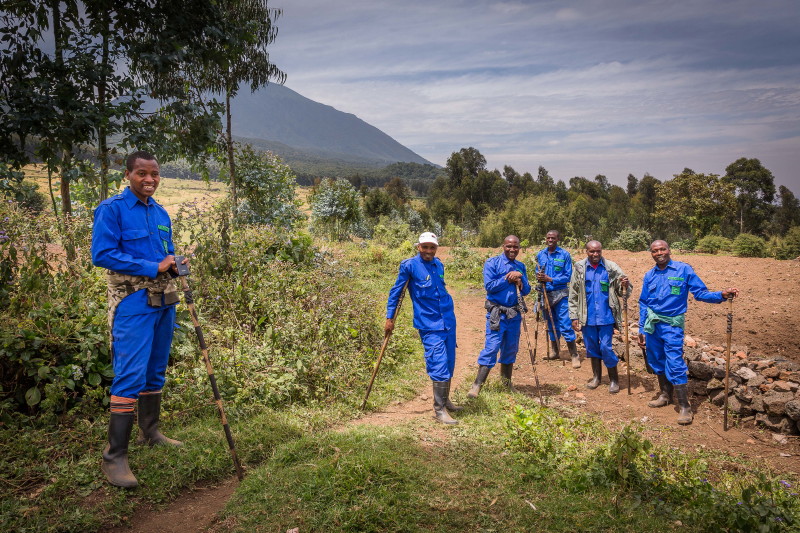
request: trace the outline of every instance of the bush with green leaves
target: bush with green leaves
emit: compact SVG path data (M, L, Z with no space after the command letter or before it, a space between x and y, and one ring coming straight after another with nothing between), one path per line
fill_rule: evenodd
M733 245L733 241L725 237L714 235L707 235L699 240L695 248L697 252L716 254L720 252L731 252Z
M483 267L486 260L492 253L481 254L465 244L460 244L449 249L450 257L445 265L447 272L457 279L464 279L476 283L483 284Z
M236 149L236 171L241 202L237 207L237 218L246 223L253 224L269 225L281 228L291 228L304 217L300 210L300 202L295 193L295 176L290 167L282 162L280 158L268 152L256 152L249 144Z
M768 251L770 256L780 260L797 259L800 255L800 226L792 226L783 237L772 237L768 244Z
M735 256L742 257L764 257L766 250L766 242L760 237L751 234L741 233L734 239L732 248Z
M337 180L326 178L316 186L309 199L312 209L312 227L315 232L334 240L344 240L355 234L363 233L364 218L360 202L360 195L348 180L341 179Z
M652 240L650 233L646 230L639 228L636 229L628 227L620 231L617 235L611 242L609 246L610 249L622 249L634 252L644 251L648 249Z

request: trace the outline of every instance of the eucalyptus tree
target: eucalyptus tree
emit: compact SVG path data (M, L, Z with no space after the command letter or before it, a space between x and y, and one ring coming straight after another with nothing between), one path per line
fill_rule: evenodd
M776 191L773 174L756 159L741 157L726 167L726 173L722 180L736 187L736 198L738 209L739 233L747 232L763 234L766 227L772 216L773 208L772 204Z
M224 56L222 61L209 64L206 68L197 70L197 74L192 77L193 83L199 87L217 94L224 94L225 102L225 119L224 142L233 202L237 205L237 181L232 130L231 100L237 93L242 83L248 83L252 92L273 81L282 85L286 79L286 74L270 61L268 48L277 37L278 28L275 23L282 13L280 9L270 7L268 0L219 0L218 5L225 14L229 27L229 31L238 38L230 41L222 51Z

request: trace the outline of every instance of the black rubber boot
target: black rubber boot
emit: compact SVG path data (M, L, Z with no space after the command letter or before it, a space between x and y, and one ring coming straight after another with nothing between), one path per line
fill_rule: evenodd
M594 357L590 357L592 369L593 376L591 380L586 384L587 388L592 389L596 389L600 385L602 377L602 359Z
M500 367L501 378L504 385L508 388L509 392L514 393L516 392L512 384L513 364L502 364L501 362Z
M447 380L447 394L445 398L445 406L448 411L457 412L463 410L463 406L457 406L450 401L450 396L451 380Z
M112 413L110 417L108 435L108 444L103 451L101 469L106 476L110 484L118 487L133 488L138 486L138 482L130 470L128 462L128 447L134 420L134 413Z
M577 349L576 341L566 341L567 346L571 357L572 363L572 367L576 369L581 368L581 361Z
M182 442L164 436L159 430L159 423L162 393L154 394L141 394L138 399L138 423L140 430L136 442L139 445L147 444L151 446L164 444L175 446L183 446Z
M619 384L618 368L619 367L616 366L607 368L607 372L609 377L610 383L609 391L612 395L618 393L620 389Z
M668 380L665 375L657 375L660 391L659 396L655 399L647 403L648 407L654 408L658 408L666 406L672 403L673 385Z
M677 421L679 425L688 425L692 423L693 419L693 414L688 396L688 384L680 384L678 385L674 385L674 389L679 409L679 413Z
M475 381L467 394L467 397L472 399L477 398L483 385L485 382L491 370L491 367L483 365L480 365L478 371Z
M551 349L550 354L545 356L545 360L556 360L560 359L560 352L558 339L554 341L550 341Z
M447 398L449 383L446 381L433 381L434 410L436 420L442 423L451 425L459 422L452 418L445 407Z

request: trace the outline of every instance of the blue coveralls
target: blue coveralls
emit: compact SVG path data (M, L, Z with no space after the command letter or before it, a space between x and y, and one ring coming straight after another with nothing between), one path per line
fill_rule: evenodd
M121 274L145 276L155 279L158 274L158 265L168 255L174 254L171 222L166 210L149 197L145 205L130 189L126 188L122 193L102 202L95 210L91 251L93 264ZM120 302L115 314L112 331L113 366L115 374L110 395L136 399L140 393L161 390L165 381L165 374L175 325L175 305L152 307L148 305L146 289L142 289L127 296Z
M451 379L455 365L456 349L456 320L453 301L446 289L444 278L444 267L438 258L428 261L423 260L420 254L401 262L397 279L389 294L386 318L393 318L400 294L407 280L408 291L413 303L413 324L420 334L425 353L426 371L432 381L447 381Z
M518 271L522 273L522 287L520 292L524 296L530 294L531 288L528 280L525 266L522 262L509 259L503 254L488 259L485 263L483 270L484 285L487 293L487 300L505 307L512 307L518 305L517 284L507 282L505 277L509 272ZM490 314L486 313L486 326L485 347L480 353L477 361L479 365L491 368L496 365L498 352L500 356L499 363L504 364L513 364L516 360L516 356L518 352L522 315L520 314L509 320L503 312L500 316L499 331L490 330Z
M555 252L550 253L546 247L536 255L539 268L544 268L544 273L554 280L545 284L545 289L548 293L552 291L567 288L572 276L573 267L571 255L565 250L557 246ZM562 335L566 341L574 341L576 337L569 316L568 297L566 296L552 306L553 320L556 331L549 334L550 341L554 341ZM549 320L545 312L546 323L549 327Z
M645 333L644 328L648 307L656 313L668 317L675 317L686 313L688 305L688 295L690 291L697 301L712 303L720 303L724 301L721 291L709 291L704 283L689 264L671 260L663 270L655 266L645 274L639 302L640 315L639 328L646 338L647 354L648 361L657 375L665 375L669 382L676 385L688 383L687 373L688 369L683 357L683 345L684 329L660 321L656 322L654 333Z
M585 286L587 310L587 322L582 328L587 357L601 358L606 367L611 368L616 367L618 363L618 358L612 348L612 342L615 319L609 303L609 276L602 259L595 269L589 261L586 261L585 274Z

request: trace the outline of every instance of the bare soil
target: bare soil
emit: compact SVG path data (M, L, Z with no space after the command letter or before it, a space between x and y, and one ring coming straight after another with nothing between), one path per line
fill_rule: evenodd
M770 466L776 473L800 475L800 437L789 437L785 443L778 443L770 433L748 424L736 423L727 432L723 431L722 411L703 399L693 399L695 418L691 426L676 425L677 414L672 406L659 409L648 408L646 404L654 395L657 385L655 377L646 373L639 349L631 344L631 395L627 393L627 366L620 364L621 392L615 395L609 394L607 376L597 390L586 390L585 384L591 376L590 364L574 371L569 362L542 361L546 348L544 332L540 329L537 351L537 373L547 405L563 410L591 413L599 417L612 428L634 421L642 422L647 437L654 442L689 450L701 449L723 451L733 456L758 460ZM758 354L765 358L781 358L800 362L800 317L796 311L800 295L800 262L765 259L748 259L703 255L683 256L676 254L672 258L690 263L712 291L734 286L740 289L740 297L734 302L733 349ZM235 489L235 477L216 487L204 487L185 494L164 510L142 509L131 518L129 525L112 530L121 532L178 531L207 531ZM462 385L475 377L477 356L483 345L485 313L483 306L485 295L478 287L454 291L458 327L458 353L453 385L462 389L456 397L464 398ZM434 445L438 435L444 436L449 429L432 422L432 401L430 388L426 384L412 400L393 404L379 412L374 412L350 423L382 426L415 422L424 427L428 442ZM686 332L701 343L725 346L727 306L706 304L690 301ZM629 303L629 321L634 322L638 316L637 296L644 273L654 265L648 252L608 251L605 256L619 264L634 282L634 296ZM514 384L518 392L537 398L524 332L514 376ZM535 322L529 314L528 327L533 343ZM442 247L439 254L446 262L447 250ZM493 371L488 380L497 379L497 371Z

